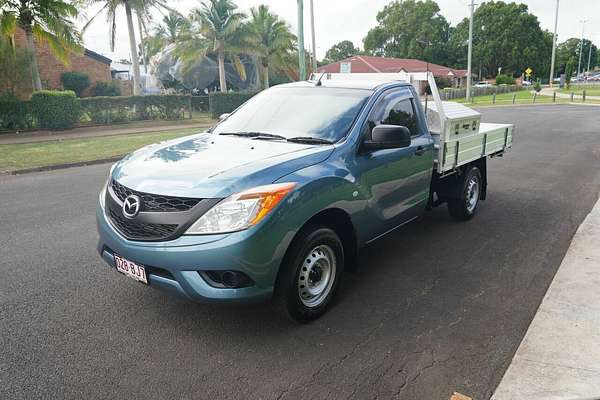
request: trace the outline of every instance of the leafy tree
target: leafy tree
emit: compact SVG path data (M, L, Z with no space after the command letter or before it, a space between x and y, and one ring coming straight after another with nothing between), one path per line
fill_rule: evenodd
M114 51L117 26L116 21L117 10L121 7L125 8L129 41L130 53L132 62L134 79L134 95L140 94L141 84L139 62L133 20L133 12L144 16L148 15L152 8L156 8L173 11L168 5L166 0L81 0L83 4L88 6L96 4L102 4L101 10L88 20L83 29L85 31L98 15L105 13L107 21L110 27L109 34L109 42L111 50Z
M434 0L417 1L413 0L395 1L388 4L377 15L378 26L370 30L364 40L364 47L365 51L378 56L409 58L414 58L436 63L444 64L447 59L446 44L449 38L450 30L449 22L440 14L440 8Z
M566 65L569 61L576 67L579 62L579 55L581 43L581 39L577 38L570 38L557 46L557 65ZM584 39L583 42L583 48L581 60L582 70L587 70L590 47L592 47L590 68L592 69L598 65L598 49L590 40Z
M331 63L339 61L358 54L360 53L360 50L354 46L353 42L349 40L344 40L332 46L326 53L325 58L327 63Z
M13 36L17 27L24 30L26 37L26 43L31 59L31 71L34 90L41 90L42 86L34 43L34 38L40 42L46 42L50 47L57 58L65 64L69 63L71 51L82 52L80 35L73 23L73 19L78 16L78 10L72 3L61 0L0 0L0 34L11 37L10 41L14 45Z
M573 75L574 71L574 62L571 60L569 60L566 65L565 72L565 83L568 89L570 87L571 79Z
M276 15L270 12L269 7L265 5L261 5L256 8L251 8L251 17L245 28L247 34L247 38L250 48L250 52L259 57L263 72L263 81L265 89L269 87L269 70L270 66L274 66L280 69L286 65L285 56L293 50L296 37L291 33L287 24Z
M482 3L474 13L473 48L473 65L480 65L484 76L494 76L498 74L501 67L503 73L510 73L518 76L528 67L532 68L534 74L545 75L550 68L549 62L552 49L552 34L541 29L537 17L529 13L527 5L498 1ZM450 60L453 66L464 68L467 63L467 53L469 20L465 19L458 24L451 37L449 44L449 54L454 55L454 59Z

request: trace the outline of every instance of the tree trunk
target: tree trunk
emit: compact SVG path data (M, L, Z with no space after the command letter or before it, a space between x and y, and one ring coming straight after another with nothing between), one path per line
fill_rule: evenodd
M218 64L219 70L220 88L221 92L227 92L227 88L225 70L224 57L225 59L224 53L223 44L220 44L218 48Z
M144 36L142 20L142 18L139 13L137 13L137 17L139 33L140 37L140 54L143 61L144 69L145 74L148 74L148 70L147 65L148 61L147 58L146 60L144 42L145 44Z
M129 2L125 2L125 7L127 19L128 30L129 36L129 40L131 59L133 65L134 85L133 89L134 95L139 95L141 92L141 87L140 72L138 56L136 46L136 42L131 8Z
M31 64L32 82L33 90L35 91L42 90L42 86L40 77L39 72L39 67L38 67L36 50L34 44L33 34L31 28L25 30L26 34L27 47L31 55Z
M264 83L264 88L267 89L268 89L270 85L269 82L269 66L268 64L264 64L263 67L264 79L263 77Z

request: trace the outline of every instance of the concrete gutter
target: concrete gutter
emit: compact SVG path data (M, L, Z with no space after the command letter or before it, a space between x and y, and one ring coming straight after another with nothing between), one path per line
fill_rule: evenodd
M533 320L510 365L491 399L493 400L525 399L532 400L551 400L600 399L600 199L578 229L564 258Z
M125 156L125 153L123 155L100 159L94 160L74 162L75 163L67 163L50 165L16 170L0 171L0 176L5 175L18 175L39 172L70 168L77 167L115 162L119 160Z

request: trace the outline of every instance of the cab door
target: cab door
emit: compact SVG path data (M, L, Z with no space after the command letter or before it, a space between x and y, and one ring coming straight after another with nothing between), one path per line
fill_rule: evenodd
M392 90L384 95L374 107L362 131L362 141L371 138L371 129L380 124L404 126L411 131L411 145L405 148L372 150L368 151L360 145L356 158L356 168L360 190L367 201L364 220L367 225L365 231L367 241L376 237L414 218L423 212L428 201L433 161L433 141L428 132L423 118L419 118L420 105L416 103L412 91L407 87Z

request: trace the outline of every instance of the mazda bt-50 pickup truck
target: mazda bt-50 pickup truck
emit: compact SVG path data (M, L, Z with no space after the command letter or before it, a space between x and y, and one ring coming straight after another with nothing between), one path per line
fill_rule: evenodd
M322 315L331 302L345 268L350 267L359 249L420 216L428 209L446 203L451 216L460 221L470 220L486 195L486 158L503 154L512 142L513 125L481 123L479 113L459 104L441 102L432 76L428 77L435 96L425 107L410 83L324 79L280 85L261 92L232 113L224 116L210 131L149 146L133 152L113 166L98 199L97 216L100 255L112 268L148 286L166 290L192 300L218 302L272 299L295 320L305 323Z

